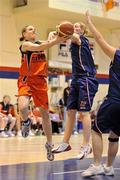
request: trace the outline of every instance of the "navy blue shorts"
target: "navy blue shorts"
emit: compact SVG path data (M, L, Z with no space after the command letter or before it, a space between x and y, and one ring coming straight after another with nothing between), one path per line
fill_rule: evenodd
M105 133L111 131L109 130L113 131L116 135L120 136L120 103L111 102L109 99L105 99L103 103L101 105L98 111L97 116L92 128L94 130L97 132Z
M91 110L91 109L93 102L94 97L98 89L98 82L96 78L94 77L89 77L91 76L85 77L87 76L83 76L79 78L73 78L71 83L70 92L67 103L67 110L72 109L76 109L78 111L86 112Z

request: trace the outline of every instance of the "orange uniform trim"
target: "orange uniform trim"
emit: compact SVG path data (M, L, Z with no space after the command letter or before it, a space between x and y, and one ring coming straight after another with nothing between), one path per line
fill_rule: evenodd
M45 54L44 52L25 52L27 53L22 53L22 63L20 69L20 75L25 76L37 76L35 75L47 76L47 63L46 59Z

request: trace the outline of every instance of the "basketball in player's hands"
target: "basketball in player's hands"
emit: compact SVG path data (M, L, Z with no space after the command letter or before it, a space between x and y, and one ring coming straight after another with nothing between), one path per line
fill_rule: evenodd
M56 27L56 31L59 36L72 36L74 32L74 26L71 22L67 21L63 21Z

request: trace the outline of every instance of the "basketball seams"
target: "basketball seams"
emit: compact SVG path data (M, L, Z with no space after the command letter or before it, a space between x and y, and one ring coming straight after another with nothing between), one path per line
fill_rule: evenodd
M65 21L61 22L57 27L56 25L56 30L58 34L58 35L63 36L71 36L74 32L74 26L71 22L67 21Z

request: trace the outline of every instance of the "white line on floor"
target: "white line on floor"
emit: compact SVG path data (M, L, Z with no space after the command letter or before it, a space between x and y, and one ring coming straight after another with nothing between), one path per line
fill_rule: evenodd
M78 171L73 171L61 172L51 173L54 175L58 175L67 174L76 173L80 173L84 171L85 170L76 170ZM120 168L114 168L115 171L120 170Z

